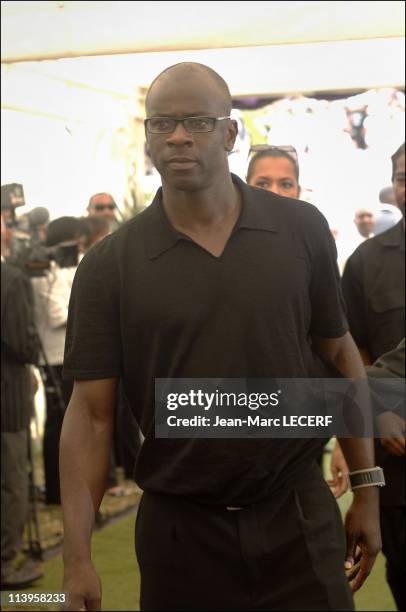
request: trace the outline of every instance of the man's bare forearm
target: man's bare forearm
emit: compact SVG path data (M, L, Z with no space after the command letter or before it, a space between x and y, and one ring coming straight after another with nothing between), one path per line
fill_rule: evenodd
M61 492L64 526L64 561L68 563L90 559L90 539L96 513L103 497L110 463L113 428L113 409L105 406L101 409L85 396L74 392L65 416L61 435L60 454Z
M345 438L338 437L339 442L350 471L372 467L375 465L374 446L372 437L354 438L355 437ZM336 360L336 365L343 375L349 378L366 381L367 377L362 358L356 345L351 336L347 337L342 351L339 351ZM368 421L366 425L372 428L372 412L370 407L369 394L366 384L362 391L365 395L364 400L364 418Z
M369 403L369 395L366 382L367 378L366 372L358 349L354 341L348 332L344 337L331 342L327 339L317 338L314 341L318 350L322 352L327 359L330 359L345 377L359 382L360 394L365 396L360 400L363 402L362 411L363 416L366 422L366 426L372 430L372 414ZM350 471L354 471L358 469L366 469L375 465L373 437L355 438L357 437L343 438L339 437L338 439Z

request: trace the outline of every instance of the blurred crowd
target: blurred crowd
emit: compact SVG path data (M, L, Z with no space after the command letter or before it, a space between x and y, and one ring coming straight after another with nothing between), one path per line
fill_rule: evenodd
M23 185L9 184L1 187L2 311L2 376L1 380L2 418L2 470L1 475L2 510L1 529L2 585L11 588L29 585L42 575L41 563L31 555L20 557L24 527L33 505L40 497L48 505L60 505L59 458L59 442L64 414L72 392L72 381L63 380L62 372L66 327L70 295L75 272L82 258L91 247L117 228L119 224L116 203L109 193L97 193L90 198L83 217L64 216L51 220L47 208L39 206L25 213ZM117 480L117 466L123 467L125 479L131 480L140 441L139 431L121 390L117 405L117 424L106 493L115 496L124 495L124 490ZM30 428L30 422L33 417L34 397L41 382L44 391L46 411L43 435L41 442L44 473L44 483L29 481L34 475Z

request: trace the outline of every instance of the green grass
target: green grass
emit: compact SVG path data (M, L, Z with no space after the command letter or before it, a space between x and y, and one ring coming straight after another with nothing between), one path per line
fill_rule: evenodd
M139 610L139 587L140 583L139 572L134 553L134 530L135 514L131 514L99 531L95 532L92 539L92 556L96 569L102 581L103 595L102 604L103 610L112 611L132 611ZM61 590L63 571L61 554L44 563L44 577L37 582L35 586L23 591L27 593L57 592ZM38 605L34 606L24 605L10 607L2 606L3 610L45 610L49 611L53 608Z
M371 573L366 582L360 590L355 596L356 611L396 611L397 609L391 593L385 579L385 558L381 553L377 559Z

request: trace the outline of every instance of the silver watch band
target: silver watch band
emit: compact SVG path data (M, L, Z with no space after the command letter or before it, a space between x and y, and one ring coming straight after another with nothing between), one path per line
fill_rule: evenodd
M385 486L384 472L378 465L376 467L354 471L349 473L349 477L351 488L352 489L375 486Z

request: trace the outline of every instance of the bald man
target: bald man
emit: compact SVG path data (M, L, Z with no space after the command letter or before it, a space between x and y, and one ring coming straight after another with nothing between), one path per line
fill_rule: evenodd
M95 513L102 499L109 462L117 381L121 377L127 397L145 438L136 466L136 481L144 491L136 522L136 551L141 573L141 610L353 610L353 601L343 566L353 567L356 544L363 550L360 571L352 586L357 590L369 572L380 545L376 486L355 490L354 502L346 518L347 544L337 506L315 461L326 440L226 439L225 431L218 439L155 437L154 387L156 378L307 378L314 370L318 351L347 377L363 377L365 372L343 317L335 250L327 222L313 206L248 186L229 172L228 157L237 136L236 122L230 119L232 102L226 82L210 68L196 63L180 63L165 70L152 82L146 101L145 135L153 162L163 181L152 205L89 252L79 269L72 292L65 355L65 375L76 381L64 424L61 445L61 470L64 529L65 591L69 593L69 610L100 609L100 583L90 559L90 539ZM351 470L368 470L375 465L371 441L345 439L341 444Z
M91 196L87 208L88 217L101 217L107 220L109 227L109 231L115 231L118 226L117 214L118 210L117 205L112 195L104 192L100 192Z
M366 239L374 235L373 235L376 220L374 214L371 210L363 208L359 208L355 213L354 222L360 235Z

